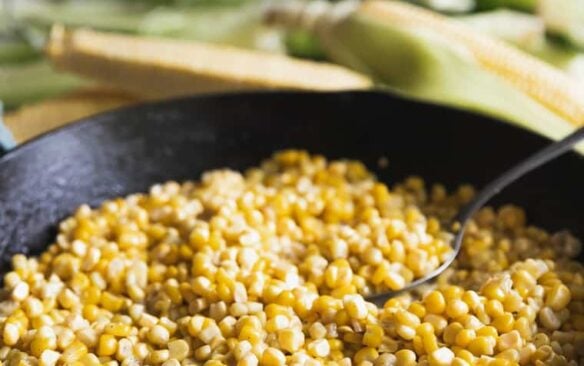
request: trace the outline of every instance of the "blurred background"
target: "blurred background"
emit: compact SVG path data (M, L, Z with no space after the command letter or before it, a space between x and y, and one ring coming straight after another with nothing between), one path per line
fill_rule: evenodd
M128 36L122 40L130 45L137 40L159 38L158 42L180 40L189 43L218 45L228 50L241 49L262 55L275 54L320 65L338 65L371 79L374 87L489 113L523 124L537 123L546 135L563 134L568 125L579 125L581 116L554 110L556 105L534 97L522 87L514 87L559 116L540 123L532 121L529 115L514 115L506 112L500 101L487 102L499 93L491 83L476 81L463 87L477 91L476 99L461 102L459 94L447 98L442 96L452 90L456 77L469 80L455 61L439 66L434 50L411 53L418 39L398 38L398 33L391 34L390 26L405 36L423 34L424 28L411 22L394 22L391 17L375 20L386 27L388 51L372 41L368 51L351 44L353 38L365 40L374 39L380 28L372 25L370 30L358 21L348 36L346 26L332 32L337 42L360 58L359 62L351 62L323 42L318 29L283 21L277 26L266 24L266 9L275 6L286 7L289 1L237 0L3 0L0 4L0 100L3 105L5 122L13 141L20 142L47 130L81 117L118 106L182 93L139 94L140 88L123 88L132 82L124 81L121 86L111 82L111 63L103 70L102 63L116 59L115 42L111 44L113 55L102 55L86 67L76 67L75 62L85 62L86 58L72 56L67 62L46 56L45 48L51 37L51 29L57 24L72 32L80 28ZM449 21L460 23L470 32L500 41L525 55L525 67L528 71L531 59L537 59L564 76L570 85L556 87L572 97L584 89L584 0L412 0L401 2L413 4L425 16L430 12L442 15L438 19L448 27ZM425 47L433 49L458 47L457 42L468 48L473 41L455 37L447 30L440 41L421 36ZM416 86L397 77L392 70L421 75L435 75L434 68L439 71L440 86L426 85L420 89L429 77L416 82ZM422 58L426 64L419 69L400 69L408 57ZM141 56L147 63L157 58L157 44ZM483 56L474 55L477 61L476 75L489 66L489 62L481 62ZM241 65L243 75L253 66L239 61L237 53L230 62ZM503 65L514 56L495 55ZM142 77L158 73L156 67L142 73ZM197 57L196 49L185 53L185 57ZM485 71L502 79L501 72ZM181 53L175 50L172 58L182 58ZM566 121L566 126L559 128L559 120ZM277 83L268 85L270 89L279 88ZM229 89L229 84L222 89L210 88L211 91ZM581 104L566 108L579 109ZM283 89L291 86L283 82ZM510 108L523 108L516 104ZM142 62L138 59L125 62Z

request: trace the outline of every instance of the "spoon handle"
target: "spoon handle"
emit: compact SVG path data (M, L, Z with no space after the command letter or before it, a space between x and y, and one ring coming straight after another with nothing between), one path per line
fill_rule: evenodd
M584 127L581 127L564 138L545 147L509 169L485 186L457 215L454 221L464 224L482 207L491 199L499 193L505 188L519 179L531 171L545 164L568 151L577 143L584 139Z
M367 300L381 306L387 299L399 294L410 290L439 276L442 272L448 268L457 257L462 245L462 240L466 224L471 217L492 198L505 188L531 171L543 165L570 150L575 144L584 139L584 128L583 126L561 140L553 143L535 153L506 171L497 178L488 184L464 207L460 211L453 220L462 225L456 234L452 244L453 248L452 255L437 268L425 276L413 281L398 291L391 291L368 296Z

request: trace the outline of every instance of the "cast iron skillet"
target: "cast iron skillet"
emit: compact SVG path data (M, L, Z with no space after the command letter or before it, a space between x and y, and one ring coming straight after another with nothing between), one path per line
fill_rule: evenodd
M55 233L55 224L84 202L96 206L105 199L146 190L152 184L169 180L197 179L204 170L222 167L241 169L255 165L275 151L284 148L301 148L333 158L361 159L385 181L391 183L413 174L423 176L428 182L442 182L453 188L461 183L484 184L504 169L550 142L521 129L476 114L405 100L377 92L313 93L282 92L278 93L255 93L194 97L128 108L92 117L45 135L10 152L0 159L0 255L3 271L11 253L37 253L49 244ZM525 206L531 221L552 230L568 228L580 238L584 238L584 160L573 152L533 173L504 192L495 203L510 202ZM376 161L383 156L389 157L389 168L379 170Z

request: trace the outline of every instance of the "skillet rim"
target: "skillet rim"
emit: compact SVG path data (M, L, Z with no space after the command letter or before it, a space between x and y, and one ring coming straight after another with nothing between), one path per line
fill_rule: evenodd
M202 100L247 97L255 97L266 98L274 95L285 96L322 96L338 98L349 97L361 98L370 96L387 98L399 103L430 106L445 112L458 114L463 117L482 119L486 122L501 125L530 135L541 140L542 143L552 143L552 139L529 129L506 120L488 115L475 111L444 105L429 101L423 101L406 97L399 94L381 90L359 90L329 91L261 90L259 91L239 91L189 95L154 101L146 101L114 108L103 112L99 112L73 121L51 130L42 133L20 144L4 153L0 153L0 174L4 163L17 158L39 144L50 142L60 133L72 132L92 124L98 124L104 119L116 118L117 114L125 113L142 112L149 110L163 110L168 107L178 104ZM573 150L565 154L584 159L584 155Z
M553 140L525 127L473 111L416 100L378 90L336 91L319 92L279 90L280 91L253 91L194 95L124 106L82 118L60 127L43 133L11 150L5 155L0 157L0 178L6 172L5 167L26 160L36 153L36 149L41 149L53 146L60 141L58 137L83 136L83 128L99 128L103 125L114 123L124 123L124 119L129 116L140 117L146 117L150 114L164 115L179 112L184 108L195 108L199 105L242 102L265 102L276 101L284 99L293 105L296 101L312 103L326 97L329 104L356 104L372 102L377 103L382 102L393 103L396 107L415 111L417 107L423 107L457 120L464 126L464 121L482 123L501 130L505 133L521 135L532 140L536 145L544 146ZM584 155L572 150L563 157L576 161L579 167L584 161ZM415 114L396 114L398 120ZM123 144L112 143L111 146L119 146ZM0 253L4 254L7 246Z

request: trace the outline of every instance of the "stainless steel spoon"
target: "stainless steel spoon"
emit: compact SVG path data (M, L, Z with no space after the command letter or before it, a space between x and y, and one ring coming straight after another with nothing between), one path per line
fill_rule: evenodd
M378 304L382 304L388 299L399 294L410 290L434 279L447 269L457 257L461 249L464 233L468 222L481 207L505 188L533 170L560 156L571 149L575 144L584 139L584 127L581 127L571 134L561 140L551 144L522 161L506 171L488 184L465 206L458 213L453 220L453 228L456 224L459 228L452 242L453 251L451 256L440 266L425 276L409 283L404 288L397 291L391 291L375 294L365 298L369 301Z

